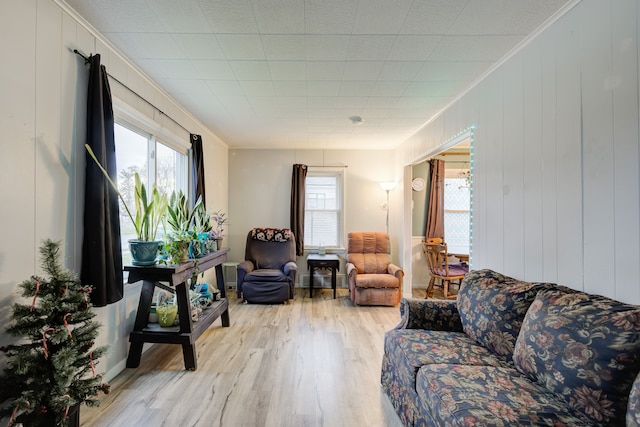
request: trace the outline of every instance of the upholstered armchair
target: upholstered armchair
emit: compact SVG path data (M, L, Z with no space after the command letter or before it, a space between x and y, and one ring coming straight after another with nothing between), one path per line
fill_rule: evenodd
M252 303L282 303L294 297L294 288L296 279L297 269L295 250L295 240L293 234L289 229L271 228L254 228L247 235L245 254L245 260L237 266L237 294L247 302Z
M346 271L348 276L350 297L355 304L362 305L375 305L394 306L398 304L401 298L404 272L401 268L391 263L390 248L390 241L387 233L381 232L349 232L348 238Z

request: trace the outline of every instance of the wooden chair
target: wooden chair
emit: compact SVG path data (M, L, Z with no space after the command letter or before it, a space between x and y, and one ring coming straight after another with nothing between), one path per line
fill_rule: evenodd
M436 279L441 280L445 299L455 299L458 294L449 295L449 290L451 282L456 282L460 284L463 278L469 270L468 265L464 263L449 264L448 260L449 256L446 243L437 243L423 242L423 251L427 260L429 270L431 277L426 293L427 298L432 297Z

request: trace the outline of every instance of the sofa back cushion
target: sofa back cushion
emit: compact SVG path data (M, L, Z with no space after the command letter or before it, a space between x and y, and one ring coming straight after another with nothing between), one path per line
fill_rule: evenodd
M575 409L582 412L599 424L624 425L628 398L632 384L640 368L640 307L626 304L601 296L575 291L568 293L561 289L550 289L540 291L526 314L515 348L513 358L516 368L554 393L561 396Z
M520 331L521 324L530 305L535 298L538 291L548 285L519 281L491 270L486 269L469 272L462 281L457 302L464 332L493 353L507 361L511 361L516 340Z

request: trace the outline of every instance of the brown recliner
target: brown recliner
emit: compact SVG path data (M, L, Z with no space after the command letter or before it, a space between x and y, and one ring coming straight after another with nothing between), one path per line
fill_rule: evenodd
M357 305L375 305L394 306L399 303L402 293L402 281L404 273L401 268L391 263L390 248L390 242L388 234L383 232L349 232L348 237L346 270L348 275L350 298Z

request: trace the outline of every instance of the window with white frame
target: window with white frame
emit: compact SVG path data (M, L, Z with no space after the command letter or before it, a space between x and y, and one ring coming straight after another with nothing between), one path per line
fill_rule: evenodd
M134 176L136 171L149 192L155 182L159 191L169 194L174 191L183 190L186 194L188 186L188 158L185 150L181 152L159 141L159 137L122 120L118 120L114 127L117 168L117 182L119 190L129 207L133 209L134 203ZM128 240L136 238L134 227L124 207L120 201L120 217L123 265L131 265L131 256L129 250ZM158 232L158 238L162 238L163 231L161 228Z
M447 170L445 174L444 215L445 238L449 252L467 254L469 253L470 232L470 184L468 171L460 170Z
M344 177L343 170L313 170L310 166L305 181L305 219L304 244L306 248L315 247L339 248L344 246L344 218L343 199Z

